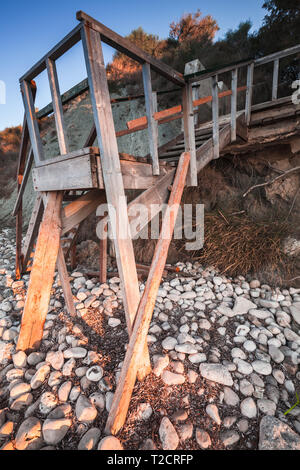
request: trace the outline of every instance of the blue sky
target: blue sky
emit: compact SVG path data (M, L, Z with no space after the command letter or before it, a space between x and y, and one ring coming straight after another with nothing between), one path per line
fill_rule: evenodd
M46 0L42 1L32 0L28 2L18 0L1 2L1 13L2 19L0 31L0 81L6 84L6 104L0 104L0 131L6 127L20 124L23 119L23 106L19 86L19 78L37 61L72 29L77 25L76 11L81 9L120 34L125 35L135 28L141 26L148 32L156 34L162 38L168 37L169 23L180 18L183 13L194 12L199 8L203 14L211 14L218 22L220 29L217 37L222 37L228 29L235 29L241 21L249 19L253 22L253 29L259 29L266 11L262 9L263 0L253 0L249 1L237 0L183 0L152 0L148 3L141 0L83 0ZM62 93L86 77L85 67L80 43L56 63ZM46 76L44 72L37 80L38 90L36 105L40 108L47 104L51 100ZM112 50L106 45L104 49L106 62L111 58Z

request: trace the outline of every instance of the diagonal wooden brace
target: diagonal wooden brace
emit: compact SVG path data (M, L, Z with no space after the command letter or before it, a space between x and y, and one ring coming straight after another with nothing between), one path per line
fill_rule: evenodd
M157 243L145 289L142 296L138 309L132 333L119 380L111 408L106 425L105 432L108 434L116 434L121 428L125 421L137 374L137 370L146 340L151 320L159 287L175 225L178 211L187 175L190 159L190 153L184 153L181 157L178 165L167 209L163 219L161 231L159 239Z
M61 223L60 216L63 192L50 192L42 221L40 227L36 245L35 253L22 319L20 332L16 350L31 351L38 348L43 336L43 328L47 314L53 280L54 279L55 267L60 244Z

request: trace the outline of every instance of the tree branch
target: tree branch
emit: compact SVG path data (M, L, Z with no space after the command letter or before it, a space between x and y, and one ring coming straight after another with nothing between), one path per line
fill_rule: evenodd
M300 171L300 166L298 166L286 171L275 178L267 182L252 186L248 190L243 196L245 198L248 194L254 190L254 189L271 185L277 181L285 177L294 172L299 171Z

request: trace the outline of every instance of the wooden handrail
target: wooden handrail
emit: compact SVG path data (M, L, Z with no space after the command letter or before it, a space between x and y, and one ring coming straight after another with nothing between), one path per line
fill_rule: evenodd
M178 114L182 112L182 106L180 105L170 108L154 113L153 118L160 124L163 119L164 123L169 122L165 119L177 115L176 119L183 117ZM127 126L128 130L132 131L136 131L143 130L147 124L147 118L148 117L144 116L127 122ZM202 98L193 101L193 107L195 108L202 105L207 103L212 102L212 95ZM232 90L229 90L219 93L219 98L223 98L232 95ZM242 92L247 90L246 86L237 88L237 92ZM127 131L119 131L116 136L126 135L125 132Z

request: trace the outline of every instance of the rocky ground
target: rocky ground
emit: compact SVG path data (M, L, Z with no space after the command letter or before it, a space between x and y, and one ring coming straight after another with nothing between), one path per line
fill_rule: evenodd
M66 313L58 276L55 281L40 350L29 355L15 350L29 276L24 276L21 281L14 282L14 232L8 229L0 231L0 449L166 449L300 449L300 406L285 414L296 403L299 390L300 334L300 289L274 289L255 280L242 277L231 279L220 275L212 268L205 269L196 263L179 264L180 272L165 278L161 285L148 337L153 373L142 383L136 384L125 426L115 438L105 436L104 429L128 341L118 277L112 278L104 285L99 285L96 279L88 279L81 268L72 273L72 287L78 315L74 318Z

